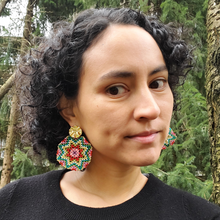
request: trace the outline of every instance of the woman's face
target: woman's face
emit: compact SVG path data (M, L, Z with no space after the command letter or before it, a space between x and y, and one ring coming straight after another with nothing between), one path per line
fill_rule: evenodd
M128 165L143 166L149 165L156 162L160 154L164 142L167 136L172 113L173 103L173 96L170 88L168 84L168 72L161 51L152 37L143 29L137 26L125 25L111 25L99 38L84 54L83 59L83 66L80 81L80 87L78 97L73 107L74 117L70 124L72 126L76 124L82 128L88 139L94 148L92 163L96 160L116 162Z

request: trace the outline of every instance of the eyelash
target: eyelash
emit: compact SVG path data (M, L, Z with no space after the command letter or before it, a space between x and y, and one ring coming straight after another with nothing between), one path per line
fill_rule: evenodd
M121 85L114 85L112 86L108 88L107 87L106 93L110 94L112 96L119 96L123 94L128 91L127 87L126 89L125 86ZM164 79L160 78L162 79L157 79L150 83L149 87L152 89L159 89L163 89L165 85L167 82L167 80L163 78ZM156 82L158 82L158 81L163 83L163 85L161 86L159 86L156 88L152 85ZM114 89L117 88L117 90L113 91L115 90L111 91L114 93L115 92L117 93L113 94L109 91L112 89ZM121 89L118 89L119 87ZM125 91L120 91L123 90Z
M122 95L122 94L126 92L122 92L121 94L117 94L119 93L120 91L120 89L118 89L116 91L115 92L117 92L117 91L118 90L118 92L118 93L116 94L111 94L110 91L111 89L115 88L121 88L126 91L127 91L129 90L124 87L125 86L120 85L116 85L109 87L106 91L107 93L111 95L114 96Z
M157 79L155 80L151 83L150 83L149 87L153 89L160 89L164 88L164 87L167 82L167 80L165 79ZM164 83L163 84L160 88L156 88L152 87L153 83L154 83L159 81Z

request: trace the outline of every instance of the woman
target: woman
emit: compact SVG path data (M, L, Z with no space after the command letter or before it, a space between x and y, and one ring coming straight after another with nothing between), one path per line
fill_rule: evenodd
M199 219L220 219L220 208L200 198L170 187L164 184L151 174L143 175L140 170L140 166L146 166L155 163L159 157L162 147L168 136L170 123L174 102L173 98L175 86L184 75L190 59L187 48L183 41L178 40L165 25L160 24L156 19L147 17L141 13L128 9L101 9L99 10L88 10L79 15L75 22L71 24L61 23L56 26L51 36L43 41L37 51L33 51L25 58L24 65L19 68L26 78L31 79L27 87L30 92L28 105L33 110L26 114L29 121L31 138L35 151L41 147L45 148L51 162L58 162L65 167L72 170L53 171L45 174L16 181L3 188L0 193L0 218L5 219L109 219ZM171 136L171 141L175 138L171 131Z

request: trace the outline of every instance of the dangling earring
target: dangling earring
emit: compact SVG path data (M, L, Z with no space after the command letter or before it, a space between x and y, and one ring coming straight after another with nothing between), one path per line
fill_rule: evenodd
M175 134L171 128L169 128L169 131L167 139L166 139L164 144L162 148L163 149L165 149L170 146L173 145L177 138L176 134Z
M90 143L82 136L82 130L79 126L74 126L69 129L69 136L68 136L58 145L57 156L57 161L64 167L71 170L80 171L84 170L88 165L91 161L92 153L92 147Z

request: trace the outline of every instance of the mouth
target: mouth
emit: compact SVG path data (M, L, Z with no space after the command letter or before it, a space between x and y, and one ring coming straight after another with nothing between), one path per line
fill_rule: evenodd
M150 131L146 131L130 136L125 137L131 140L145 144L149 144L153 142L154 142L154 141L156 138L159 132L159 131L152 130Z

